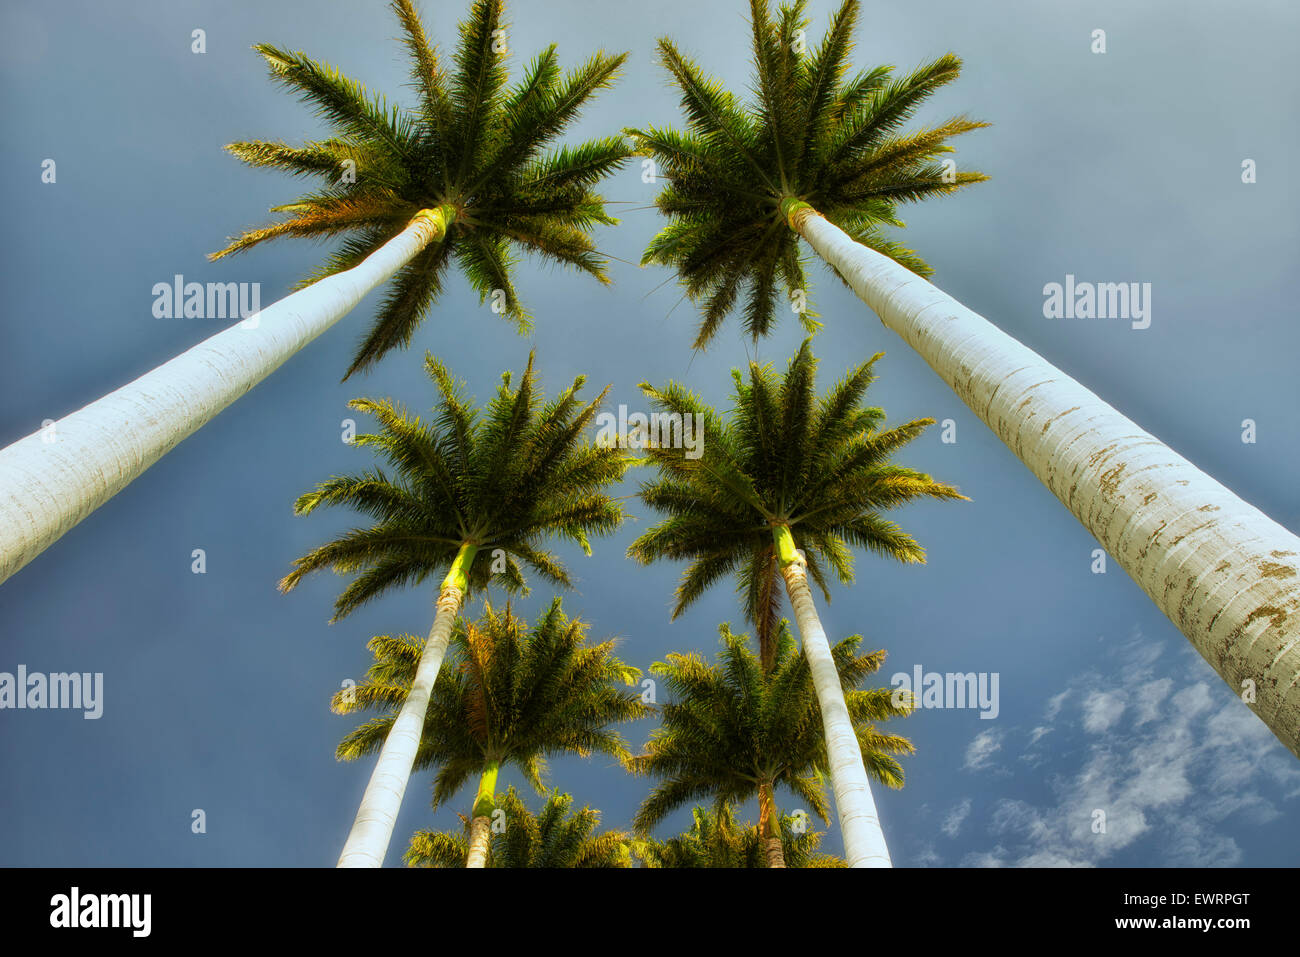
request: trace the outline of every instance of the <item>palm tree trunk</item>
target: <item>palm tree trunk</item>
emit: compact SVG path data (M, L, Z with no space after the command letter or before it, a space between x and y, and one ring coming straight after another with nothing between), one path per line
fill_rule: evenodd
M491 818L495 808L495 786L500 764L491 760L484 768L472 812L469 845L466 868L485 868L490 844L491 830Z
M1300 756L1300 538L1228 490L1022 344L911 271L855 241L804 203L786 202L787 222L843 277L886 326L898 333L1063 503L1181 631L1204 658L1292 752Z
M829 644L817 614L807 582L804 557L796 551L788 526L776 526L774 531L782 573L814 684L822 717L836 808L842 831L846 859L850 867L892 867L891 861L870 788L859 743L844 699L840 676L834 662Z
M478 546L463 544L440 590L434 622L420 659L412 686L386 738L374 770L366 788L352 828L338 862L338 867L380 867L383 863L422 736L430 696L448 646L452 626L468 585L468 572Z
M0 582L4 581L181 442L256 385L351 310L370 291L388 279L423 248L445 236L451 210L440 208L418 212L404 230L352 269L325 278L273 304L104 397L58 420L50 429L34 433L0 450L0 527L6 531L0 543Z
M762 781L759 786L759 831L769 868L786 868L782 844L779 818L774 797L774 790L771 781Z

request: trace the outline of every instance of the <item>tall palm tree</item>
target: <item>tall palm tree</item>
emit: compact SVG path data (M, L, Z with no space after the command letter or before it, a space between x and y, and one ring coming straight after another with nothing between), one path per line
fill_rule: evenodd
M710 666L695 654L671 654L650 671L663 677L677 700L661 707L662 724L651 736L646 752L628 761L630 771L662 779L636 813L634 825L646 833L674 810L702 797L712 796L718 809L757 797L759 806L758 834L768 867L786 867L775 786L786 785L825 821L829 816L821 777L827 769L827 745L822 733L817 694L806 659L799 655L784 620L778 629L772 663L766 667L748 646L749 637L732 633L728 625L719 626L723 649L718 663ZM880 668L886 653L858 654L862 636L853 635L830 649L844 699L869 776L894 789L903 786L903 770L893 755L914 750L905 737L881 733L872 723L909 713L911 707L894 705L892 689L855 690L864 678Z
M1300 539L1198 469L1043 358L925 280L931 269L909 249L883 236L881 227L898 226L897 205L948 194L985 176L938 162L950 151L949 138L984 125L961 116L907 133L902 129L920 104L959 75L960 61L949 53L901 77L885 66L846 76L859 0L843 0L819 46L803 44L803 0L770 15L766 0L750 0L758 101L744 106L666 39L660 41L661 59L681 89L688 131L651 128L629 131L670 181L657 200L670 223L647 248L643 262L671 265L705 309L696 346L705 344L745 292L742 323L755 338L769 332L781 285L787 295L804 295L806 285L798 242L800 236L888 327L900 335L1086 527L1286 746L1300 757Z
M504 830L492 833L485 866L492 868L629 868L633 866L631 855L632 840L629 834L618 831L597 832L601 814L588 806L572 810L572 796L556 791L549 792L541 810L534 816L511 786L498 806L503 813ZM409 867L465 868L469 853L471 820L462 816L465 833L457 834L420 830L413 837L404 859Z
M639 841L636 846L637 855L651 868L755 868L768 866L769 856L756 826L736 825L731 807L724 805L715 812L700 806L693 808L693 824L689 831L668 839ZM847 866L843 859L817 851L821 838L821 833L797 826L794 816L782 816L780 822L784 866L791 868L837 868Z
M543 402L531 356L516 388L508 371L493 398L480 413L462 394L462 387L432 355L426 355L426 369L440 397L434 419L425 423L389 400L356 399L349 405L376 418L380 431L355 437L355 445L374 448L393 470L392 476L379 469L333 477L297 500L294 510L304 516L323 506L347 506L373 519L373 525L352 530L299 558L280 586L289 592L309 573L331 567L337 574L357 573L335 601L333 622L391 588L421 585L432 576L446 572L437 594L436 611L412 690L388 734L339 862L340 866L381 866L416 754L430 697L461 602L493 581L512 593L526 590L521 564L549 583L567 587L571 581L563 565L540 542L556 536L575 542L590 554L588 535L611 533L622 521L622 508L604 490L621 479L630 460L618 450L591 444L583 438L606 392L584 406L580 400L581 375L551 402Z
M748 382L734 369L735 403L726 420L675 382L661 390L641 385L654 406L669 414L690 415L703 427L703 453L691 460L680 450L651 443L646 453L659 472L658 481L641 483L640 499L667 516L633 542L628 554L644 564L663 558L690 562L677 589L674 618L718 580L735 572L748 621L761 622L777 615L780 597L774 580L783 579L812 674L826 738L833 787L849 866L889 866L888 850L878 821L857 736L828 641L817 614L807 580L810 575L829 601L825 564L845 585L853 581L853 545L902 562L924 562L922 546L881 514L916 498L963 498L954 488L890 462L890 456L934 421L926 418L883 430L884 411L861 405L878 356L856 367L820 399L814 393L816 363L806 339L781 377L767 365L750 364Z
M237 142L227 148L244 162L317 179L319 188L275 211L286 215L271 225L249 230L212 258L218 258L279 237L346 237L340 248L296 292L53 425L0 451L0 582L12 574L355 307L368 292L396 275L377 317L360 343L347 374L369 367L392 348L405 347L440 292L453 260L482 297L494 296L493 307L526 328L528 319L511 279L515 248L608 280L588 233L597 225L615 223L592 187L623 163L629 150L621 136L596 139L545 152L596 92L612 83L625 57L599 53L563 77L553 44L534 58L517 84L507 87L506 56L500 50L502 0L474 0L450 70L430 44L411 0L392 0L408 52L419 103L411 110L392 106L328 65L271 44L257 45L275 81L299 94L332 128L334 136L295 147L276 141Z
M616 686L634 684L641 673L613 656L614 641L587 645L585 622L565 617L557 597L531 629L507 607L501 614L488 605L478 622L459 622L453 634L450 666L438 674L420 729L414 769L437 767L433 790L434 809L450 798L473 776L479 780L470 818L466 867L486 867L499 769L512 764L539 793L546 758L557 755L602 753L621 760L629 756L623 737L606 726L643 717L652 712L637 693ZM383 747L411 698L422 667L419 639L382 636L369 643L376 660L363 683L335 695L335 711L377 710L383 713L347 735L336 750L340 759L355 760Z

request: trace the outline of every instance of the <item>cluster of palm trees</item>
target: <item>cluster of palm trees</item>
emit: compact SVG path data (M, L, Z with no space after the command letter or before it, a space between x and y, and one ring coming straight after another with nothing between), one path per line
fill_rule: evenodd
M324 506L345 506L369 520L299 558L280 586L290 591L310 572L327 569L352 577L335 601L335 621L396 586L418 586L445 569L428 638L378 636L370 643L375 661L363 683L335 694L334 710L379 712L340 743L340 759L379 754L339 864L376 867L382 864L411 772L436 767L432 803L438 807L474 776L479 782L467 821L466 866L483 866L489 857L498 771L509 764L539 791L546 756L602 753L661 781L637 816L637 832L647 836L668 813L693 800L712 796L718 815L753 796L760 801L758 832L769 866L785 866L775 788L783 784L824 819L829 814L821 778L830 773L849 863L889 863L866 776L901 787L902 771L892 754L911 750L905 739L878 731L875 723L909 711L888 689L858 690L859 683L883 663L883 653L858 655L859 635L830 647L812 604L807 574L826 589L823 561L844 581L852 581L850 542L908 562L923 559L919 545L880 514L917 497L960 498L952 488L890 461L931 419L881 429L882 410L863 406L875 358L853 370L822 397L815 392L815 361L806 341L783 375L755 363L736 386L736 406L726 418L674 384L645 392L668 412L696 416L706 436L701 457L652 441L645 457L660 477L641 484L639 498L666 517L634 541L629 554L642 563L664 557L690 560L676 597L678 612L729 571L737 572L745 616L756 626L757 649L723 625L723 657L715 669L693 656L674 656L654 667L675 695L645 753L634 756L610 725L651 715L635 684L641 673L613 656L613 644L586 645L584 623L564 617L558 597L533 627L486 602L482 616L471 623L459 615L467 599L497 584L509 595L526 589L523 571L556 587L569 585L567 569L545 544L555 537L591 548L588 538L612 532L623 521L622 503L607 493L634 461L618 443L590 439L602 394L584 403L581 377L548 401L530 357L522 376L505 373L492 399L479 408L432 354L425 366L438 399L429 422L388 401L355 399L353 407L374 417L379 430L355 436L354 445L372 450L384 466L330 478L295 503L300 515ZM777 575L784 577L805 649L799 656L780 610Z
M743 636L723 627L724 653L712 668L693 655L675 656L651 670L663 674L678 700L662 709L663 723L644 754L634 756L610 725L645 717L654 711L631 686L640 673L613 657L613 641L588 645L583 622L565 617L557 598L530 629L520 618L487 605L478 621L457 620L446 665L436 679L411 764L413 772L434 767L433 808L452 800L469 780L478 781L461 834L417 831L404 855L407 865L433 867L631 867L638 859L644 866L777 867L845 866L842 859L813 853L820 839L802 808L783 816L775 806L774 785L783 784L824 821L829 814L821 778L827 760L809 670L783 626L774 667L765 670ZM369 642L375 660L362 683L335 693L332 706L337 713L368 711L378 715L347 734L336 751L340 760L355 760L386 748L427 653L418 637L384 635ZM546 756L595 753L616 757L629 771L661 779L636 816L634 832L598 831L600 814L588 806L573 812L571 795L547 789L543 780ZM884 654L858 655L859 635L835 647L845 695L873 775L893 787L902 785L902 771L891 754L912 750L906 739L877 732L871 722L906 713L887 688L860 692L853 686L880 666ZM660 842L651 835L656 825L674 809L707 797L713 802L696 808L692 832ZM504 765L512 765L545 800L535 816L512 787L499 800L496 777ZM761 816L756 826L735 824L733 807L757 794ZM376 864L353 849L340 863Z
M819 45L806 42L805 0L770 10L766 0L750 0L756 98L742 103L665 38L659 57L681 93L683 129L645 127L575 144L553 145L591 98L616 80L626 57L599 53L565 74L553 45L536 55L512 85L501 50L502 0L474 0L449 62L428 39L412 0L393 0L419 101L399 108L302 53L259 44L273 79L300 96L334 131L330 138L295 146L267 140L229 146L241 161L315 179L316 190L277 209L280 219L235 238L216 258L280 237L343 237L338 250L289 297L0 453L0 580L4 580L390 279L386 294L345 375L369 372L392 350L408 346L453 266L522 331L533 323L511 279L518 251L610 280L590 234L614 221L596 187L635 154L653 161L666 184L655 201L668 223L646 248L642 263L672 268L702 312L695 347L704 348L733 313L755 340L769 333L779 311L808 298L806 250L811 249L989 425L1136 580L1235 691L1292 751L1300 754L1300 540L1204 474L1043 359L929 283L926 262L886 234L903 204L950 193L985 177L946 160L951 138L985 125L960 115L930 128L904 129L920 105L960 73L951 53L903 75L888 67L848 72L859 0L842 0ZM864 405L877 355L819 394L809 341L782 370L754 363L734 374L734 407L723 416L680 383L641 386L652 407L704 423L703 456L651 441L641 462L655 471L637 497L662 518L631 545L636 562L685 561L673 616L722 579L733 578L753 640L724 627L717 665L687 653L654 666L673 692L643 753L633 755L611 725L652 713L634 689L638 675L554 604L531 626L488 602L474 621L462 613L491 587L522 594L531 578L562 589L570 577L547 543L609 535L624 519L621 500L609 493L633 463L623 444L591 441L590 425L607 391L583 401L583 377L547 400L531 360L480 408L441 360L425 357L437 403L427 421L384 399L354 401L379 427L357 439L383 466L326 481L297 501L297 512L344 505L372 521L298 559L283 588L322 568L352 577L335 602L336 620L380 594L441 576L428 638L376 637L367 681L336 696L336 710L378 713L340 744L340 758L379 754L339 864L381 865L412 770L435 768L435 806L478 779L464 835L416 834L406 861L433 866L690 866L824 866L803 808L779 808L778 786L825 819L831 813L821 783L829 777L849 867L890 864L868 780L899 786L908 742L877 725L908 710L883 691L858 688L884 656L860 653L858 636L831 644L819 620L809 580L828 598L829 576L851 583L854 548L906 562L924 561L923 549L883 514L916 498L962 498L955 489L891 460L931 419L885 428L883 411ZM497 773L508 764L541 791L546 756L599 752L657 780L629 833L596 834L596 813L553 791L535 817L511 789L498 801ZM649 832L672 811L705 799L688 834L657 843ZM760 811L753 827L735 824L734 807L754 796ZM781 615L785 590L802 654ZM799 309L809 333L819 325L815 312Z

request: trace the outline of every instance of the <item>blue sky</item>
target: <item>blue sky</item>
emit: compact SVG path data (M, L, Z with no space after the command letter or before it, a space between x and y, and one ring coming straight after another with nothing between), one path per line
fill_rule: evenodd
M802 336L789 319L756 348L730 324L705 354L691 356L696 317L667 272L633 265L660 223L649 204L656 190L631 166L603 187L624 222L597 235L611 262L612 287L525 260L516 284L537 320L533 339L522 339L455 278L406 353L391 354L370 374L338 383L378 294L0 587L0 670L103 672L104 714L0 710L0 865L333 865L371 767L332 758L351 721L328 712L329 695L366 669L371 635L428 630L433 594L395 593L334 626L326 624L340 580L318 575L287 597L274 588L293 558L353 522L346 514L293 517L293 498L327 476L368 465L368 454L339 440L351 397L392 396L422 410L433 400L420 360L431 349L485 399L504 368L521 368L531 347L550 392L579 374L639 409L638 381L686 380L716 406L726 406L730 370L754 357L784 365ZM993 178L954 197L907 210L904 238L937 268L935 283L1037 351L1289 529L1300 530L1293 276L1300 248L1295 161L1300 80L1286 70L1300 14L1291 4L963 3L869 2L853 62L908 67L952 49L966 61L962 78L926 105L921 122L967 112L994 125L959 140L958 162ZM820 609L831 637L858 633L890 655L880 677L914 670L999 674L999 715L989 721L970 709L923 710L897 725L916 745L903 791L876 794L896 864L1295 865L1300 768L1117 565L1092 573L1094 539L893 333L818 265L811 296L826 325L814 342L824 385L868 354L886 351L871 398L895 423L922 416L955 422L957 442L946 445L934 427L899 458L961 488L971 502L917 504L893 516L928 548L928 565L900 567L860 555L856 583ZM0 96L8 134L0 148L5 305L0 354L0 445L101 396L220 329L218 320L153 318L153 284L172 280L261 282L263 304L282 297L325 253L313 244L273 245L212 265L203 258L302 185L238 163L220 148L234 139L312 139L324 130L305 108L269 82L251 44L265 40L303 50L403 103L412 102L394 22L382 2L15 2L0 10ZM632 51L623 80L586 111L573 139L677 119L677 100L654 59L654 39L666 32L738 92L749 82L745 4L549 2L511 6L514 65L553 40L567 66L598 48ZM638 568L623 552L653 517L632 502L632 520L588 557L562 549L579 582L564 604L643 671L669 651L716 652L718 623L742 624L734 594L723 586L671 624L667 612L679 567ZM1043 287L1070 274L1083 281L1152 283L1152 325L1043 318ZM648 785L602 760L556 760L550 781L625 828ZM415 829L456 827L472 796L432 813L426 775L411 782L388 860L394 864ZM463 3L423 0L427 32L447 49ZM532 615L551 598L541 586L515 608ZM814 0L812 38L818 38L833 4ZM207 552L207 574L191 574L193 548ZM205 29L207 53L191 53L192 30ZM56 159L57 182L41 183L43 159ZM1091 53L1093 30L1106 30L1107 53ZM1257 422L1257 442L1240 441L1244 418ZM207 833L191 833L193 810L205 811ZM1258 182L1240 181L1246 158L1256 161ZM625 729L639 746L653 720ZM683 810L660 833L689 822Z

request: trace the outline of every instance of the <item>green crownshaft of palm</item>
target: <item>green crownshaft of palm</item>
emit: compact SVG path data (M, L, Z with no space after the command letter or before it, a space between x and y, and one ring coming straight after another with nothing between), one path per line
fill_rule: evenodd
M638 841L634 850L648 868L757 868L769 866L758 827L748 824L736 824L732 807L725 805L716 811L700 806L693 807L693 824L687 832L664 840L651 839ZM784 866L790 868L846 868L843 859L818 851L822 835L806 827L807 822L784 814L780 820L780 836Z
M345 506L371 519L371 525L354 528L297 559L280 587L289 592L309 573L326 569L353 576L334 602L335 622L393 588L420 586L445 574L436 593L435 615L412 691L373 772L340 861L340 866L381 866L416 754L427 704L451 636L453 621L466 598L494 583L509 593L527 592L524 569L556 586L570 585L568 570L543 544L554 537L575 542L590 554L589 536L611 533L622 521L622 506L604 490L621 479L630 461L620 450L594 445L586 437L604 393L588 403L581 401L582 375L550 401L544 397L531 356L518 382L508 371L491 400L479 409L442 364L427 354L425 367L439 400L430 419L424 421L390 400L357 399L351 406L376 418L380 431L356 436L355 445L375 451L388 466L331 478L297 500L295 511L305 515L325 506Z
M949 53L900 77L888 65L847 75L859 2L846 0L833 15L822 43L814 48L805 41L805 0L782 6L774 18L766 0L751 0L755 100L742 103L666 38L659 40L660 59L681 93L686 130L652 126L627 130L640 154L653 158L667 183L655 203L670 222L646 248L641 265L660 264L676 269L691 299L702 304L703 315L694 346L704 348L739 303L744 332L756 339L770 333L783 289L785 309L796 294L807 295L805 261L788 215L800 203L809 205L855 240L925 277L934 271L916 253L884 234L887 227L903 227L898 206L945 194L988 178L979 172L954 170L938 161L951 150L949 138L988 125L960 116L907 133L902 128L929 96L959 75L960 59ZM809 331L817 327L814 312L799 310Z
M633 842L631 836L621 831L599 831L600 812L588 806L574 809L572 795L555 791L549 792L540 811L535 814L528 809L514 788L510 787L499 803L504 830L493 829L485 867L493 868L629 868L633 866L631 851ZM460 834L424 830L414 834L404 859L408 867L465 868L469 854L471 819L462 816L463 830Z
M799 654L785 621L780 622L771 664L766 668L751 648L748 635L734 634L728 625L719 626L721 650L717 663L709 665L696 654L674 654L650 667L651 673L662 677L675 700L661 707L662 726L653 732L645 752L627 762L631 772L661 779L635 816L634 825L647 833L675 809L709 796L720 815L727 805L759 799L758 833L769 866L786 867L774 789L785 786L826 822L830 814L822 781L829 768L817 696L806 658ZM832 654L866 767L872 778L892 788L903 787L903 771L894 755L914 750L906 738L880 732L877 723L910 713L910 703L895 704L890 688L857 690L862 681L881 667L886 653L859 654L862 637L854 634L833 646Z
M615 224L593 186L621 166L630 152L622 136L593 139L547 151L596 92L611 85L626 57L598 52L574 70L563 74L553 43L534 57L516 83L508 85L508 39L501 0L476 0L459 29L459 43L449 65L430 42L411 0L393 0L419 101L412 110L394 106L334 69L301 53L268 44L256 45L274 80L294 92L331 126L334 136L295 147L279 141L234 142L226 148L245 163L318 179L318 189L271 211L286 214L279 222L248 230L211 258L217 259L278 237L345 238L343 244L301 286L356 266L422 215L435 220L434 238L398 271L346 374L373 366L390 349L405 347L443 288L448 269L454 262L482 299L500 295L503 314L527 330L530 320L511 279L517 250L577 269L609 282L590 235L594 226Z
M458 620L453 629L447 667L439 671L425 715L413 770L435 769L432 804L435 809L453 797L467 781L477 777L478 787L472 807L467 866L485 866L497 779L500 768L513 765L540 794L546 759L557 755L602 753L622 761L630 756L623 737L608 725L649 716L651 709L631 687L641 674L614 656L614 641L588 644L586 623L566 617L556 597L531 628L507 607L502 613L487 605L477 622ZM363 683L334 695L334 709L339 712L378 711L382 713L345 736L336 752L341 760L356 760L381 748L410 692L421 655L421 641L411 636L380 636L369 643L375 660Z

